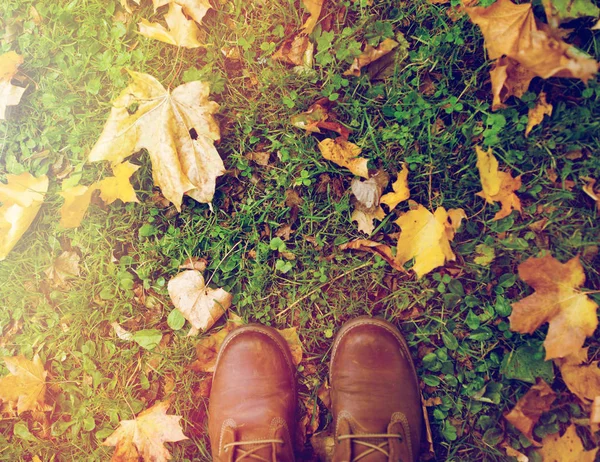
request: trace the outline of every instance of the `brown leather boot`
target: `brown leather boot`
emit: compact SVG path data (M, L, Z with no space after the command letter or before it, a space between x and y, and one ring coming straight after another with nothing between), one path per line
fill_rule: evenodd
M423 419L419 387L415 370L406 342L396 327L384 320L360 317L346 323L337 335L333 345L330 367L330 386L335 433L334 462L356 462L412 462L418 460L423 423Z
M214 461L225 462L247 461L285 462L294 461L292 437L295 433L295 412L296 406L295 369L287 343L275 329L258 325L248 325L232 331L224 341L218 356L209 402L209 433Z

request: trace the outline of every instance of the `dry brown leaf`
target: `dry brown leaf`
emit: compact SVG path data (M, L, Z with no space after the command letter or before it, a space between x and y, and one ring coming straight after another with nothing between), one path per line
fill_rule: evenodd
M521 204L519 198L515 193L521 186L521 176L513 178L509 172L503 172L498 169L499 165L490 148L487 152L476 146L477 159L477 167L479 171L482 185L482 191L476 194L485 199L488 203L501 202L501 210L495 214L493 221L501 219L509 215L514 210L521 212Z
M305 64L305 56L310 44L310 40L308 36L303 34L299 34L284 41L280 48L275 51L275 53L271 56L271 60L278 61L297 66L301 66Z
M336 120L336 116L332 110L333 103L327 98L321 98L309 107L305 112L292 116L290 121L293 126L300 128L312 133L321 133L321 129L334 131L340 134L342 138L347 139L351 131Z
M168 291L174 305L192 325L192 329L189 335L194 335L199 331L205 332L211 328L214 324L228 309L231 305L232 295L221 288L213 289L206 287L204 279L202 275L199 271L189 270L180 273L169 281L168 286Z
M598 70L598 63L561 39L557 31L537 21L533 14L532 5L528 3L517 5L510 0L499 0L488 7L474 7L464 8L472 21L480 27L485 40L485 45L491 60L500 60L496 62L491 74L495 108L501 107L503 101L511 95L519 96L527 88L532 77L536 76L546 79L553 76L560 77L577 78L587 82ZM516 76L516 82L512 82L512 76Z
M353 210L351 217L351 221L356 221L358 230L368 235L372 234L375 228L374 220L382 221L386 215L382 208L380 206L376 206L371 211L365 210Z
M595 361L588 364L588 348L582 348L571 355L561 358L555 359L555 364L559 367L563 380L571 392L577 396L583 403L588 403L596 399L600 394L600 369L598 368L599 362Z
M306 34L312 33L319 19L323 5L325 0L301 0L305 8L310 15L310 16L303 25L303 29Z
M594 462L598 447L590 451L586 451L576 431L575 425L571 424L561 438L558 433L544 437L542 441L542 448L536 452L542 457L544 462Z
M47 373L39 356L36 353L32 362L23 356L7 357L4 358L5 364L11 374L0 379L0 400L7 403L11 406L16 407L18 415L26 411L42 411L46 410L45 399Z
M134 189L130 182L130 178L140 167L127 161L120 164L113 166L112 170L115 176L106 178L97 183L97 187L100 191L100 197L106 204L110 204L119 199L123 202L139 202Z
M351 184L351 190L355 199L353 200L354 210L351 216L351 221L356 221L358 229L368 235L372 234L374 230L374 219L382 221L386 215L383 209L379 205L382 192L386 188L389 181L389 176L384 170L379 170L366 181L362 181L358 178L354 178Z
M531 257L519 265L518 272L521 279L535 289L534 293L520 301L512 304L513 310L510 318L510 327L512 331L531 334L544 323L549 323L548 333L545 340L546 360L565 357L579 351L587 337L593 334L598 324L597 305L586 294L576 290L585 283L585 275L578 256L563 264L551 255L540 258Z
M350 68L343 73L343 75L348 75L361 76L361 68L362 68L381 58L389 53L398 46L398 42L388 38L384 40L376 47L367 44L361 54L357 57L355 59Z
M171 455L164 445L165 442L175 442L187 439L181 430L180 423L181 416L168 415L167 411L170 405L170 401L161 401L137 415L134 420L125 420L120 422L120 426L101 444L105 446L117 446L110 462L138 462L140 458L146 461L165 462L171 459Z
M79 226L90 204L92 195L98 188L97 182L90 186L79 185L66 189L58 194L66 200L61 207L60 212L61 215L60 226L64 228L75 228Z
M278 330L279 334L285 339L289 347L292 357L294 365L298 366L301 363L303 355L302 345L298 335L296 327L291 327L284 329Z
M387 245L367 239L358 239L339 246L340 250L356 250L369 252L380 256L394 268L399 271L404 272L404 268L396 263L395 258L390 247Z
M545 92L541 91L534 107L529 109L528 116L528 121L525 133L526 138L533 128L538 125L543 121L545 115L551 116L553 108L553 105L547 102Z
M506 443L504 443L500 446L505 449L507 456L515 458L518 462L529 462L529 457L519 451L516 450Z
M17 72L19 67L23 62L23 57L12 51L0 55L0 120L5 120L7 106L13 106L18 105L25 90L25 88L19 87L12 85L11 81Z
M520 398L512 410L504 415L506 419L526 436L535 446L540 446L533 438L533 429L543 413L549 411L556 398L556 394L544 380L538 378L537 383L530 388L525 395Z
M257 152L252 152L245 154L244 155L245 158L256 163L257 164L261 166L265 166L269 165L270 153L268 152L261 151Z
M203 258L195 257L188 257L183 263L183 264L179 266L179 269L196 270L202 272L206 269L208 263L207 259Z
M401 233L397 245L396 264L402 268L410 260L414 258L414 264L412 268L419 278L448 261L455 260L455 255L451 249L450 244L455 232L460 225L460 221L466 216L461 209L452 209L447 212L443 207L439 207L433 214L420 204L416 209L406 212L395 221L401 227Z
M181 47L192 48L202 47L202 43L198 40L201 32L194 21L189 19L184 15L182 6L175 3L169 3L169 8L168 13L164 17L169 29L158 23L151 23L143 18L138 25L140 34L146 37Z
M318 146L324 158L333 162L342 167L348 168L354 174L365 178L369 178L368 167L367 168L368 160L364 158L360 158L361 148L354 144L346 140L342 136L334 139L327 138L319 142Z
M73 251L65 251L58 257L57 257L51 266L45 270L46 277L52 281L53 285L60 287L66 285L68 278L78 277L80 273L79 265L80 259L79 255Z
M596 206L599 212L600 210L600 189L598 192L595 187L596 179L589 177L581 177L582 180L586 182L582 189L589 197L596 201Z
M48 177L44 175L37 178L27 172L18 175L6 174L7 183L0 183L0 238L0 261L4 260L33 222L41 207L48 189L49 182Z
M216 178L226 172L223 163L214 146L214 141L219 140L219 129L213 115L218 109L218 105L209 99L209 85L198 81L184 84L169 92L153 76L130 71L132 82L114 102L110 117L99 139L90 153L90 161L110 160L113 165L121 163L126 157L144 148L148 150L152 164L155 185L160 187L164 196L180 211L183 194L187 194L199 202L208 203L214 196ZM132 107L136 108L135 112L129 113Z

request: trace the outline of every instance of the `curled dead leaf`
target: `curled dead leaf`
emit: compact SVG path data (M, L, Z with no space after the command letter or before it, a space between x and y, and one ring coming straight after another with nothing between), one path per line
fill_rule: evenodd
M361 68L366 66L388 54L398 46L398 42L388 38L384 40L376 47L367 44L362 52L354 61L348 70L345 71L343 75L348 75L361 76Z

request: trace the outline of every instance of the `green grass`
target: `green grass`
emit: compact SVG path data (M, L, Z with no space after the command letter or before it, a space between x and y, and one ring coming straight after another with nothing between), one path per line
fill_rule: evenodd
M302 24L302 10L292 2L223 2L205 18L206 48L183 51L135 34L138 18L162 18L143 2L126 24L113 21L118 2L93 0L66 2L7 0L1 3L1 31L9 25L19 31L14 42L2 44L1 51L15 50L24 56L28 88L20 105L9 109L8 120L0 124L0 173L50 173L51 187L46 202L31 228L0 267L0 356L41 355L50 376L48 420L41 425L28 413L0 418L0 460L107 460L113 450L99 445L122 419L130 419L174 387L172 412L182 415L187 441L170 445L174 460L208 460L209 454L205 431L205 401L199 393L203 377L188 370L197 339L185 337L189 326L173 331L166 322L172 308L165 285L189 255L208 258L207 278L234 294L234 311L247 320L283 327L297 326L306 353L299 374L301 396L314 396L326 373L332 336L345 320L363 314L383 316L401 326L413 350L425 398L440 397L443 403L429 408L437 460L506 460L502 440L531 455L528 442L501 417L530 385L507 374L505 361L520 348L531 347L540 363L544 328L532 335L517 335L508 330L509 305L531 292L516 276L517 264L546 250L562 261L582 254L589 289L600 287L600 261L592 249L600 244L600 226L594 204L582 190L581 176L600 178L599 146L600 85L560 79L536 80L522 100L511 100L507 109L491 113L488 68L479 31L464 17L454 23L445 14L446 7L420 2L344 2L345 11L332 3L326 9L335 33L316 30L311 37L318 44L313 73L298 74L268 56ZM93 205L79 229L59 229L60 182L51 166L66 159L86 185L106 174L108 166L86 164L86 157L108 116L111 101L127 84L126 68L151 74L172 87L196 79L209 81L221 109L218 116L224 137L217 147L229 172L218 181L213 210L187 199L181 214L152 202L151 166L145 153L132 158L143 167L133 177L141 204ZM337 245L362 236L350 220L350 173L322 159L316 145L319 138L292 127L288 119L324 96L337 100L336 114L353 131L350 140L362 147L372 166L396 174L402 161L409 163L411 198L427 207L464 208L469 218L453 242L459 260L418 280L395 271L373 256L339 251ZM474 195L480 188L473 145L491 146L502 164L523 175L523 212L492 223L496 209ZM407 54L387 81L341 76L365 39L375 41L401 33L408 42ZM74 248L81 256L81 275L66 288L53 288L43 272L63 250ZM571 394L563 393L535 430L538 437L560 430L569 419L584 416ZM163 336L160 346L151 350L117 339L109 323L116 321L131 330L159 329ZM554 114L524 139L527 111L542 88L554 105ZM292 236L284 246L296 259L287 260L274 232L291 219L284 195L293 187L302 198ZM392 244L396 241L383 235L399 231L393 220L408 207L403 204L378 227L376 238ZM484 243L495 250L496 258L487 268L474 263L475 247ZM598 58L598 35L581 30L579 45ZM243 156L252 151L271 151L271 165L262 168ZM549 167L577 185L569 191L547 179ZM222 47L240 46L242 62L224 58ZM548 221L543 233L532 231L528 226L545 217ZM37 26L28 13L33 4L44 20ZM596 335L588 341L593 358L599 349ZM573 160L565 155L579 149L583 157ZM566 390L558 376L553 388Z

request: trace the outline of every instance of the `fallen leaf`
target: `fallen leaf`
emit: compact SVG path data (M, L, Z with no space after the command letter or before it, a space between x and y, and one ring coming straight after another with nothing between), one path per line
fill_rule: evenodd
M515 193L521 186L521 176L513 178L509 172L505 172L499 171L499 165L490 148L487 152L476 146L477 159L477 163L483 190L476 195L486 199L487 203L501 202L501 210L495 214L493 221L496 221L509 215L514 210L521 212L521 204L519 198Z
M596 206L599 212L600 210L600 191L597 192L595 188L596 179L589 177L582 177L581 179L587 183L582 188L585 193L591 198L596 201Z
M79 255L73 251L64 251L53 263L50 267L45 270L46 276L52 281L55 286L65 286L68 278L77 277L80 273L79 265L80 259Z
M324 158L333 162L338 165L349 169L353 174L369 179L368 165L368 160L364 158L360 158L361 148L354 144L346 140L342 136L334 139L327 138L319 142L318 146Z
M504 443L500 446L505 449L507 456L515 458L518 462L529 462L530 459L524 454L519 451L516 450L506 443Z
M279 334L285 339L289 347L295 367L301 363L303 355L302 346L300 339L298 335L296 327L292 327L284 329L278 330Z
M553 108L552 104L548 103L546 100L546 94L542 91L539 95L534 107L529 109L528 116L528 121L525 133L526 138L533 128L541 123L545 115L551 116Z
M588 17L596 17L600 16L600 9L590 0L543 0L542 2L549 23L552 27L557 28L563 23L579 18Z
M138 25L140 34L146 37L181 47L192 48L202 47L202 43L197 39L201 33L194 21L189 19L184 15L182 6L175 3L169 3L169 10L165 16L165 20L169 29L158 23L151 23L145 19L141 19L141 21Z
M319 19L324 2L324 0L301 0L305 8L310 15L310 16L306 21L303 26L303 31L307 34L312 33Z
M199 23L200 23L208 11L212 6L208 0L153 0L154 8L155 11L162 6L173 3L180 5L183 9L183 13Z
M124 161L123 163L113 166L112 170L115 176L106 178L97 183L97 186L100 191L100 197L106 204L110 204L119 199L123 202L139 202L135 192L130 182L130 177L141 167Z
M459 209L447 211L441 206L433 214L420 204L416 209L404 213L396 221L402 230L397 245L396 264L402 268L410 260L414 258L414 264L412 268L419 278L448 261L452 261L456 258L450 246L450 241L454 238L454 233L460 225L455 221L451 221L451 217L462 217L466 215Z
M208 262L205 258L193 257L189 257L184 261L182 265L179 266L179 269L196 270L202 272L207 268Z
M0 55L0 120L5 120L7 106L13 106L18 105L25 90L25 88L12 85L11 81L17 72L19 67L23 62L23 57L12 51Z
M520 398L513 409L508 413L504 414L505 418L531 441L533 445L540 446L533 438L533 429L543 413L549 411L556 398L556 394L544 380L538 378L537 383L530 388L525 395Z
M219 105L208 99L209 87L206 83L195 81L181 85L171 92L167 90L152 76L129 71L133 81L114 102L110 117L99 139L89 154L90 161L110 160L113 164L121 163L127 156L144 148L148 150L152 164L155 184L160 187L164 196L180 211L183 193L205 204L211 201L214 194L216 178L226 172L223 163L214 146L214 141L219 140L219 128L213 116Z
M355 58L350 68L343 73L343 75L348 75L361 76L361 69L391 52L393 50L398 46L398 42L388 38L384 40L376 47L367 44L361 54Z
M47 373L39 356L36 354L31 361L23 356L7 357L4 358L5 364L11 374L0 379L0 400L8 403L12 406L16 406L17 413L20 414L26 411L41 411L45 410L46 377Z
M90 186L79 185L66 189L58 194L65 199L65 201L60 210L61 217L60 226L64 228L75 228L79 226L89 206L93 192L98 189L97 184L96 183Z
M203 337L196 345L196 352L197 358L190 366L192 370L199 372L214 372L219 351L222 344L227 335L236 328L243 324L242 319L236 315L230 312L228 321L222 329L215 333L207 337Z
M392 187L394 192L386 194L382 197L380 202L387 205L391 211L401 202L410 198L410 191L408 185L408 174L409 172L406 164L403 164L401 170L398 174L397 180L392 184Z
M194 335L198 330L205 331L211 328L214 324L227 310L231 305L232 295L221 288L213 289L206 287L204 279L202 275L199 271L189 270L180 273L169 281L168 286L168 291L174 305L192 325L193 329L189 335Z
M310 40L308 36L300 34L284 41L280 48L276 50L274 54L271 56L271 60L278 61L297 66L302 66L305 62L305 55L310 44Z
M561 438L558 433L544 437L542 441L542 448L536 452L542 457L544 462L593 462L598 451L598 447L590 451L586 451L576 431L576 426L572 423Z
M327 98L321 98L310 106L306 111L291 117L290 121L293 126L300 128L312 133L321 133L321 129L334 131L340 134L346 141L351 131L336 120L336 116L332 110L333 103Z
M600 396L595 396L591 407L590 418L590 425L592 426L596 426L596 430L593 430L594 432L598 430L597 427L599 423L600 425Z
M164 445L165 442L175 442L187 439L181 430L180 423L181 416L167 415L167 411L170 405L170 401L159 401L151 407L137 415L134 420L125 420L120 422L120 426L101 445L106 446L116 446L115 451L111 459L112 462L137 462L141 457L144 461L163 462L171 459L171 455Z
M116 322L112 322L111 325L113 328L118 338L125 341L132 341L133 339L133 333L125 329L119 324Z
M488 7L469 7L464 9L474 23L480 27L490 59L503 61L496 62L492 70L492 84L495 108L500 107L503 100L513 94L521 93L522 87L526 90L532 77L536 76L546 79L554 76L580 79L586 82L598 71L598 63L561 39L558 31L536 20L530 3L516 5L510 0L499 0ZM518 83L509 82L511 74L518 77ZM517 64L523 68L517 70ZM501 95L504 87L504 99Z
M37 215L45 197L49 183L48 177L44 175L37 178L27 172L18 175L6 174L7 184L0 183L0 226L0 261L4 260L30 226Z
M357 178L354 178L351 183L351 191L356 199L364 208L369 209L376 207L380 204L380 200L383 190L386 188L389 181L389 175L382 170L379 170L367 180L363 181Z
M354 210L351 215L351 221L356 221L358 230L368 235L372 234L375 228L374 221L375 220L381 221L385 218L386 214L380 206L376 206L371 211L365 210Z
M245 158L256 163L257 164L261 166L265 166L269 165L270 152L264 152L260 151L262 152L253 152L245 154L244 155Z
M339 246L340 250L356 250L369 252L380 256L395 269L404 273L404 268L396 263L395 258L390 247L390 246L381 243L366 239L358 239L341 245Z
M579 398L584 403L588 403L595 400L597 396L600 396L600 372L598 361L594 361L588 364L588 348L581 348L581 349L563 358L559 358L555 359L555 363L559 368L563 379L569 390Z
M586 294L575 290L585 283L585 275L578 256L563 264L552 256L548 255L541 258L531 257L519 265L518 270L520 278L536 290L533 294L518 302L512 304L513 309L510 318L510 329L515 332L531 334L544 323L549 323L548 333L545 340L546 360L565 357L580 350L586 338L593 334L598 324L597 305Z

